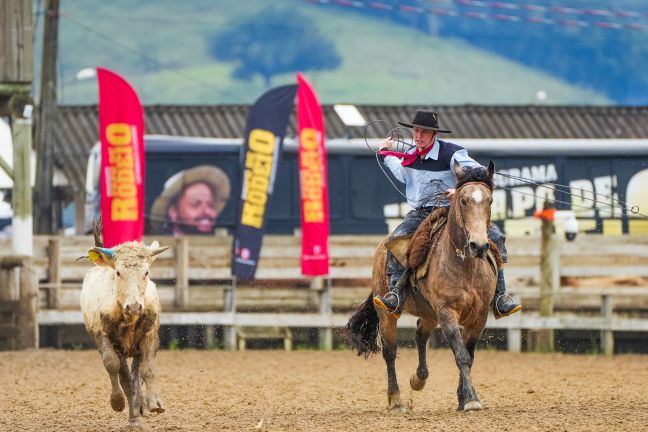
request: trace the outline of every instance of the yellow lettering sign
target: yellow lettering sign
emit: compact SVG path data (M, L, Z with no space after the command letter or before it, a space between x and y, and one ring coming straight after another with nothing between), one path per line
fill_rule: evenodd
M131 128L129 124L123 123L113 123L106 126L106 135L108 143L113 146L130 145L132 141Z
M324 218L323 206L321 201L317 202L318 201L308 201L304 203L304 218L306 222L315 223L319 223L323 222Z
M316 150L318 145L318 135L317 131L311 128L303 128L300 137L300 141L303 149L312 150Z
M131 125L124 123L114 123L107 125L105 133L109 145L108 150L108 168L109 184L108 195L112 197L111 206L111 217L113 221L135 221L139 219L139 208L137 196L138 190L136 183L134 168L134 153L133 155Z
M137 199L133 198L127 199L118 198L114 198L111 202L111 215L113 221L123 221L138 220L138 206Z
M246 188L241 218L241 223L259 229L262 227L270 184L270 179L273 168L273 157L276 144L276 137L272 132L261 129L254 129L250 132L249 139L249 149L246 154L245 159L245 182Z
M243 208L241 223L245 225L251 226L259 229L262 227L265 208L264 206L256 205L246 201Z
M267 154L269 155L273 153L275 145L275 135L271 132L266 130L260 129L253 129L250 133L249 140L249 144L250 150L256 153Z
M300 153L300 176L301 192L303 203L304 222L319 223L324 222L324 203L323 188L322 161L318 149L319 136L316 130L309 128L304 128L300 135L300 142L302 149Z

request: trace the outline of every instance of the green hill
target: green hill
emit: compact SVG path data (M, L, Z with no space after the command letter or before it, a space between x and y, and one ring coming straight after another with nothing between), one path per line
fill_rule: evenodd
M88 67L103 66L118 72L132 83L145 104L194 104L251 103L264 91L264 84L258 77L248 82L231 79L234 64L218 62L208 55L207 38L240 16L262 12L270 4L263 0L194 0L182 3L172 0L138 1L62 0L59 55L59 102L66 104L88 104L97 102L97 89L95 80L79 81L75 79L76 71ZM456 40L428 37L416 31L380 20L347 13L341 10L324 8L299 0L285 0L271 3L293 8L314 20L320 32L333 42L343 63L337 70L307 73L323 103L440 104L485 103L492 104L528 104L536 102L536 93L541 90L547 94L546 104L609 104L605 96L577 87ZM294 82L293 73L274 77L272 85Z

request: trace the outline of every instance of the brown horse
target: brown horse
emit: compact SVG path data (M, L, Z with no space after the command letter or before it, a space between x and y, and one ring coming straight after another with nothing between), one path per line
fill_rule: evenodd
M487 169L463 169L455 162L454 170L458 179L457 188L448 213L448 220L426 263L427 275L417 282L418 289L407 287L411 294L406 297L403 310L419 317L415 336L419 357L418 367L410 379L410 385L413 390L422 390L428 377L426 358L426 345L431 333L439 324L453 352L460 374L457 392L459 410L478 410L482 408L471 379L470 372L473 363L475 347L486 324L489 306L494 294L496 283L496 275L486 259L489 244L487 234L490 218L494 166L491 161ZM381 340L383 358L386 362L388 379L388 407L393 412L406 412L400 397L395 368L396 347L396 334L398 315L375 309L372 301L373 295L384 295L388 289L388 278L385 274L386 256L385 239L378 247L374 255L372 280L373 292L351 317L346 327L348 339L359 354L366 357L379 351L378 336Z

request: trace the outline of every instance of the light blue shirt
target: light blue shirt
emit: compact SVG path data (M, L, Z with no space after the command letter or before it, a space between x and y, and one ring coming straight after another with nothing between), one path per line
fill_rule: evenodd
M469 156L464 148L451 143L435 139L434 147L424 156L423 160L418 159L412 165L405 167L401 165L402 159L395 156L384 156L384 163L390 170L396 179L406 185L406 190L405 194L409 205L414 208L434 206L449 206L448 199L442 194L447 190L456 187L457 179L453 168L455 160L463 167L482 166ZM405 153L412 153L416 152L416 147L412 147Z

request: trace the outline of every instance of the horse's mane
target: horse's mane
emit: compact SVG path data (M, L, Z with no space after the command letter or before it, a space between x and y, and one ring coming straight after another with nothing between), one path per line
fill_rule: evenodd
M488 176L487 169L481 166L466 166L462 168L462 175L458 179L456 189L460 188L467 183L472 182L476 182L485 184L492 192L494 185L492 178Z
M438 228L440 228L446 223L439 220L448 216L448 207L440 207L432 211L422 222L414 233L407 250L407 254L408 266L414 269L424 262L431 247L435 239L433 236L433 230L438 234Z

